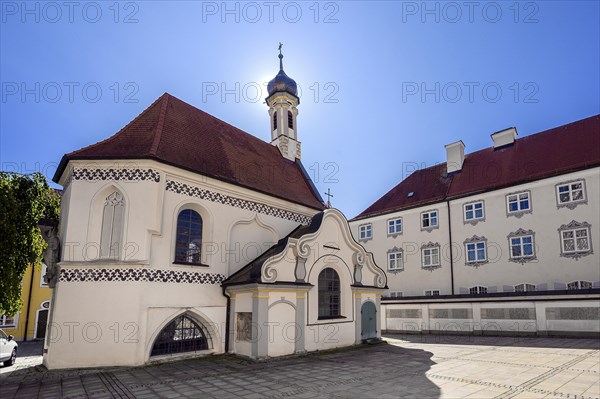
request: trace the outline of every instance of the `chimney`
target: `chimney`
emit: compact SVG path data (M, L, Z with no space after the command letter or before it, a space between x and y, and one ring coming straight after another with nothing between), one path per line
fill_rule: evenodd
M517 135L517 131L515 127L511 127L491 134L494 149L496 149L511 145L513 144Z
M463 142L460 140L456 142L445 146L446 150L447 158L447 174L449 174L460 171L462 167L464 160L464 152L465 146Z

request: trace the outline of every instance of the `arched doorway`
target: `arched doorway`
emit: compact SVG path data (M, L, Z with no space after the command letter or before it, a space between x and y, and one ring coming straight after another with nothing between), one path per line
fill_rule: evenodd
M34 339L43 339L45 338L48 320L49 307L50 301L45 301L40 305L40 309L37 310L36 315L35 333Z
M205 330L194 320L186 314L182 314L166 325L158 335L152 347L151 356L158 356L179 353L200 351L209 349L209 342Z
M376 322L377 312L375 304L373 302L367 301L362 305L361 310L361 339L364 340L378 337L377 336L377 324Z

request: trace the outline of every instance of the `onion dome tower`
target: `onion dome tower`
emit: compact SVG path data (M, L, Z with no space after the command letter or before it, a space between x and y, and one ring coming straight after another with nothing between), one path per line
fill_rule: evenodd
M269 82L267 87L268 95L266 102L269 107L269 112L271 128L271 144L277 146L284 157L293 161L301 159L301 144L297 138L297 130L296 121L298 113L297 107L300 101L296 82L285 73L283 69L282 43L279 43L279 51L280 69L278 74Z

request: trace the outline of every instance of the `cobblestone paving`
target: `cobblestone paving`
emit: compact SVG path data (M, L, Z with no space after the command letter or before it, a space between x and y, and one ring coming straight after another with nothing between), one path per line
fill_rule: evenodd
M0 398L184 398L348 398L578 398L600 398L600 344L597 340L575 339L421 336L391 335L386 337L387 344L366 345L355 348L263 362L252 362L232 356L214 356L142 367L47 371L35 360L21 359L23 367L0 368Z

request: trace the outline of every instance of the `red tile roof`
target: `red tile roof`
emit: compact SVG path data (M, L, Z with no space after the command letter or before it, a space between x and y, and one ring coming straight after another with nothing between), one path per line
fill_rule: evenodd
M137 117L113 136L105 140L71 153L64 155L54 177L54 181L58 182L69 160L122 159L150 159L241 186L316 209L324 209L323 203L299 161L293 162L284 158L276 147L261 140L200 110L169 94L165 93Z
M495 149L491 147L465 155L462 171L446 176L446 162L416 171L357 216L355 220L425 205L511 186L592 167L600 166L600 114L588 118L518 139L511 146ZM414 196L408 197L409 192L414 192Z

